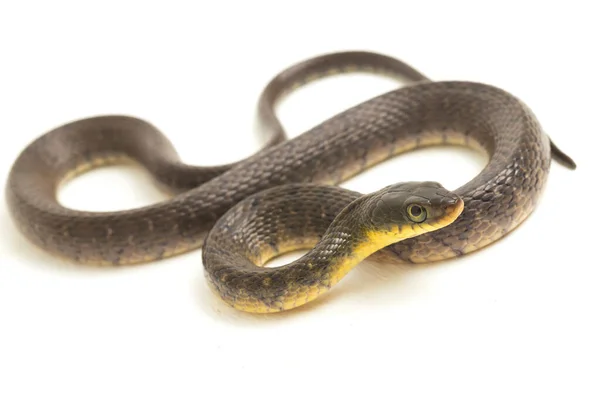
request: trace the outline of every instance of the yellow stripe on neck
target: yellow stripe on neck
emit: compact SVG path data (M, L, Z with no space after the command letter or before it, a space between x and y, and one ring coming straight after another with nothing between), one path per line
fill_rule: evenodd
M359 263L372 254L381 249L397 242L445 227L457 219L463 210L464 204L461 200L456 208L450 213L432 223L427 222L418 224L408 224L398 227L398 226L386 231L382 230L372 230L365 233L365 240L356 245L352 254L342 259L331 267L331 273L329 283L330 287L336 284L354 267Z
M396 242L407 239L434 229L428 229L421 225L413 225L411 224L400 227L395 227L388 231L372 230L365 233L365 240L356 245L350 255L340 260L336 264L331 267L332 271L330 276L329 285L332 286L338 283L352 268L372 254L381 249Z

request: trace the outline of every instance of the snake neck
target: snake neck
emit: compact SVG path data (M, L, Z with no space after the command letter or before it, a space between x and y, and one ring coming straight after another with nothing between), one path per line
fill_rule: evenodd
M372 254L385 247L398 241L402 235L400 228L396 228L387 232L366 230L357 235L356 232L352 234L342 229L336 229L333 231L317 245L311 253L312 260L325 260L321 265L309 265L309 268L314 268L321 271L319 274L322 278L323 284L329 288L336 284L357 265ZM319 256L314 257L315 253Z
M305 268L310 272L313 280L328 288L336 284L359 263L375 252L391 244L408 237L414 236L412 230L407 227L392 226L386 229L376 229L367 221L363 221L359 216L365 216L366 214L356 210L365 207L369 200L360 198L350 204L338 215L313 249L302 258L283 267L292 269Z

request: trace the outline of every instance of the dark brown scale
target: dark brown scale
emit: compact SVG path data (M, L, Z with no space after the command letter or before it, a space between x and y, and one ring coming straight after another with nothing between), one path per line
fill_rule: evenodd
M479 175L455 191L465 202L464 211L457 221L446 228L395 244L379 252L378 257L409 262L420 262L455 257L491 243L515 227L528 216L536 204L546 181L552 155L574 169L574 163L551 143L531 111L519 100L501 89L472 82L432 82L404 63L381 55L363 52L349 52L322 56L296 65L278 75L266 88L259 102L259 117L268 140L263 150L243 161L222 167L203 168L183 164L168 139L152 125L138 119L121 116L106 116L77 121L57 128L34 141L17 158L8 177L6 195L10 212L19 229L34 243L50 251L79 262L114 264L125 264L154 260L200 247L215 222L237 203L265 189L292 183L337 183L385 159L413 148L459 140L470 146L481 147L489 154L489 162ZM274 103L296 83L305 81L314 74L322 75L331 70L343 70L349 64L361 69L374 69L409 79L413 84L376 97L337 115L294 139L286 141L283 129L274 112ZM105 213L75 211L61 206L56 199L57 188L62 179L77 166L108 157L126 157L142 164L161 185L179 194L167 201L137 209ZM238 240L251 240L253 250L270 246L275 253L288 235L294 238L304 235L314 241L339 206L349 199L346 191L334 191L322 198L312 196L316 202L310 212L300 207L296 196L283 196L290 201L272 209L264 216L275 228L267 233L262 231L236 232L233 226L219 225L239 236ZM249 264L250 260L229 254L231 239L224 239L220 249L211 250L216 263ZM230 272L225 279L238 282L250 282L251 278L242 272ZM276 227L295 213L298 219L287 232ZM269 280L271 286L303 277L290 275ZM262 208L269 200L259 197L255 205ZM259 263L261 250L256 250L252 261ZM253 211L242 207L238 212L251 216Z

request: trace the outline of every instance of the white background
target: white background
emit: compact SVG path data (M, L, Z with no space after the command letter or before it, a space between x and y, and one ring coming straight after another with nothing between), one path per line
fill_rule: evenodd
M281 69L306 58L331 51L361 49L383 52L407 61L435 80L473 80L497 85L521 97L533 109L554 140L579 163L577 172L553 165L543 200L529 220L505 239L476 254L453 261L415 268L360 265L326 296L306 307L280 315L256 316L234 312L215 298L204 283L200 250L158 263L119 269L99 269L69 264L33 247L16 232L3 203L0 209L0 399L262 398L547 399L600 399L598 216L598 94L600 90L597 15L591 2L538 3L480 2L368 2L206 2L164 2L158 7L145 2L3 2L0 11L0 172L4 180L14 159L26 144L49 129L75 119L107 113L129 114L149 120L170 137L186 162L204 165L224 163L251 155L260 145L252 129L256 99L266 82ZM433 149L401 156L343 184L349 188L366 192L400 180L437 180L450 189L462 185L484 166L485 158L467 149ZM363 75L322 81L297 92L281 105L278 112L292 137L349 106L396 87L390 80ZM110 167L79 177L59 193L65 205L90 210L114 210L143 205L165 199L144 172L132 167Z

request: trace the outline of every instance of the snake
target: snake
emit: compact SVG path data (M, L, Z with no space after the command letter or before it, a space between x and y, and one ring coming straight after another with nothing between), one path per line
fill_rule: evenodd
M304 59L281 72L268 83L258 100L257 115L264 146L253 155L228 165L204 167L183 163L171 142L157 127L142 119L125 115L103 115L72 121L38 136L18 155L9 172L5 193L8 209L17 229L34 245L74 263L117 266L158 260L201 248L204 273L211 291L235 309L253 313L274 313L299 307L326 293L364 259L383 262L419 264L463 256L495 242L516 228L533 212L545 187L552 159L573 170L577 164L553 143L530 108L519 98L496 86L470 81L434 81L401 60L380 53L364 51L342 51ZM344 110L290 140L276 114L276 105L297 87L327 76L360 71L391 76L404 84ZM452 192L434 181L412 182L394 178L390 185L366 194L339 187L340 183L391 157L428 146L465 146L486 153L488 162L476 176ZM110 212L92 212L68 208L58 203L57 192L64 182L94 167L133 161L147 170L158 185L171 193L169 199L142 207ZM301 250L307 251L302 257L284 265L269 268L266 264L278 255Z

